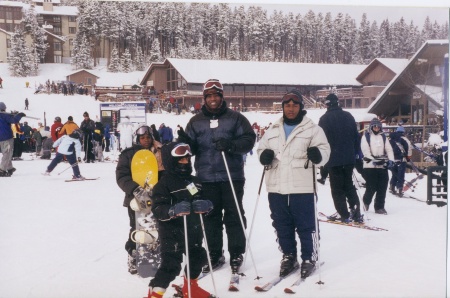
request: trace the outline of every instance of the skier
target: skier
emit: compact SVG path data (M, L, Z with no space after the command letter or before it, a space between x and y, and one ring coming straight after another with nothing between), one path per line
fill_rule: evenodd
M223 86L218 80L210 79L203 85L203 95L205 102L199 113L190 119L184 131L178 130L178 140L189 144L195 156L195 164L196 174L202 181L204 194L212 201L215 208L210 215L205 218L206 235L211 255L212 270L219 268L226 262L223 253L223 226L225 224L228 241L228 249L230 256L230 263L233 273L239 272L246 246L245 235L239 212L242 216L242 220L245 226L246 220L242 203L244 192L245 180L243 154L250 152L255 144L256 136L248 120L243 114L235 112L228 108L223 96ZM203 269L204 273L211 271L208 264ZM235 198L231 187L231 182L235 191ZM229 172L225 169L225 162L228 166Z
M79 126L74 122L73 121L73 117L69 115L67 123L66 121L58 133L58 138L64 135L70 135L74 130L79 129Z
M314 189L315 178L311 167L307 167L309 161L320 166L326 164L329 158L331 149L323 129L307 117L302 95L298 90L294 89L283 96L282 101L283 117L268 128L261 140L257 150L261 164L268 167L265 181L268 194L269 206L274 227L277 234L277 241L283 254L279 276L284 277L296 270L299 266L297 259L297 244L295 235L297 231L300 241L301 247L301 277L306 278L314 271L318 255L319 233L316 229L316 225Z
M13 133L11 128L11 124L18 123L25 115L24 113L12 114L6 113L6 106L4 102L0 102L0 150L2 153L2 158L0 164L0 177L10 177L16 169L12 166L13 147L14 142Z
M329 170L331 192L337 214L331 216L336 220L340 220L347 223L353 221L360 223L364 221L360 211L360 202L352 178L357 154L360 150L360 141L354 118L349 112L343 110L339 105L339 99L333 92L326 97L325 103L327 106L327 111L320 119L318 125L324 130L331 149L331 154L327 164L324 166Z
M73 180L81 181L85 179L81 174L78 165L77 160L81 163L81 145L80 140L82 137L82 131L78 129L74 131L69 135L66 135L58 139L53 145L54 148L58 146L58 151L56 155L47 168L46 172L43 175L49 176L55 167L62 161L64 156L66 157L72 167L73 173Z
M364 156L364 169L366 180L366 190L363 196L363 200L365 209L367 212L374 196L376 192L374 207L375 209L375 213L387 215L387 211L385 209L385 198L389 180L388 170L385 166L386 161L390 169L393 165L394 155L391 145L382 131L382 124L377 118L373 118L370 123L369 131L364 134L361 140L361 150Z
M51 137L54 143L60 136L58 134L61 130L63 126L61 119L58 115L56 118L55 116L54 122L51 127Z
M162 297L166 289L179 273L185 252L185 240L183 216L186 216L187 231L188 259L190 276L184 277L183 297L188 297L188 282L191 287L191 297L202 298L207 298L211 295L197 284L197 279L207 261L206 251L202 246L203 237L200 219L201 214L208 214L213 208L212 201L205 199L199 178L192 176L192 165L190 159L192 154L189 145L182 143L175 142L167 144L162 147L162 159L166 172L165 176L154 186L152 198L152 209L153 215L158 221L158 233L161 246L161 264L154 278L150 281L148 298L158 298ZM187 276L187 266L184 271Z
M81 124L80 127L81 131L82 131L84 136L83 141L85 156L84 158L88 164L89 162L95 163L95 156L93 150L93 135L95 128L95 122L89 118L89 116L88 112L84 112L83 115L84 119Z
M164 169L161 158L161 144L153 139L150 126L142 125L135 131L136 139L136 145L126 149L121 152L116 169L116 181L118 185L125 193L125 197L122 205L127 208L129 217L130 231L128 239L124 246L128 254L128 269L131 274L136 274L137 272L134 255L136 254L136 243L131 240L131 234L136 230L136 222L135 211L131 209L130 204L131 200L138 194L143 194L143 189L132 179L131 164L134 154L140 150L146 149L153 152L158 162L158 177L160 180L164 173Z
M394 165L391 170L392 172L392 176L390 182L390 192L399 196L403 196L403 187L405 179L406 163L408 158L407 153L410 149L407 142L404 140L399 132L394 132L389 135L390 140L389 141L393 150L395 161Z
M27 97L25 100L25 110L28 110L29 108L29 101Z

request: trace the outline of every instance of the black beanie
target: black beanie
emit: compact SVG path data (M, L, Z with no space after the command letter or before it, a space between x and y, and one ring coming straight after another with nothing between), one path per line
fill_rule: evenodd
M339 100L337 96L333 93L329 94L326 98L325 103L327 106L337 106L339 104Z
M300 106L301 110L304 110L304 106L303 97L300 91L296 89L293 89L287 93L283 96L283 99L289 96L289 94L293 94L294 95L298 98L300 99ZM288 100L282 100L282 107L284 107L284 104L290 101Z

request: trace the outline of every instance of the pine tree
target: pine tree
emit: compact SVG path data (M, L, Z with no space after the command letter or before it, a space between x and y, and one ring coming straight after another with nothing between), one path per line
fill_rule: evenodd
M117 47L115 44L114 46L111 53L110 61L108 67L108 72L111 72L116 73L120 71L121 67L121 60L120 60L118 52Z
M32 6L27 10L25 12L23 22L24 26L24 30L25 34L29 34L31 37L33 45L29 51L34 53L33 55L37 56L42 63L45 57L46 52L49 46L46 40L45 30L39 26L34 6Z
M121 60L121 71L127 73L132 71L133 70L132 67L133 64L131 59L131 55L129 49L127 48L123 54Z
M74 41L73 49L72 54L72 59L71 63L75 68L76 69L92 69L93 67L93 58L91 58L91 48L87 40L86 36L82 35L77 35L77 36Z
M136 49L134 65L135 65L135 69L138 71L142 71L145 69L144 60L144 56L142 50L142 49L139 44Z
M159 39L155 39L152 44L152 46L149 57L149 63L154 62L158 62L162 61L162 57L160 49L160 44L158 40Z
M9 67L8 67L11 72L11 76L22 77L26 77L30 72L31 67L30 64L35 62L30 61L30 52L28 48L25 43L24 33L21 29L16 29L16 31L12 34L11 39L11 47L8 59Z

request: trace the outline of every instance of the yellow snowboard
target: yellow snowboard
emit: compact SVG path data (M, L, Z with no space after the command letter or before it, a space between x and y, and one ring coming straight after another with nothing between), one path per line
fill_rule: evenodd
M138 275L144 278L154 277L161 262L160 255L160 246L156 226L156 222L153 218L150 209L147 208L140 211L136 211L136 229L132 235L132 239L136 244L136 255L135 255L137 271ZM134 154L131 164L132 179L143 188L151 191L158 180L158 167L156 157L151 151L143 149Z
M132 160L131 167L132 179L142 187L152 189L158 180L158 166L156 158L154 154L150 150L143 149L135 153Z

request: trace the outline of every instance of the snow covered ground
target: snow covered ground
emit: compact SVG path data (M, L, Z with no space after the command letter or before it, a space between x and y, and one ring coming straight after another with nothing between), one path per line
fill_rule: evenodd
M11 178L0 178L0 298L31 297L142 297L146 295L149 280L130 275L127 271L127 256L124 245L129 230L127 212L122 206L123 194L115 182L115 163L109 162L79 165L83 176L101 178L96 181L65 183L71 176L71 171L64 162L56 168L50 177L41 176L50 161L31 158L31 154L23 153L24 161L13 161L17 170ZM446 297L446 266L448 213L447 207L440 208L406 198L399 198L387 193L386 204L387 216L374 214L373 205L365 215L368 224L385 228L390 231L376 232L324 223L320 224L321 245L320 258L326 264L303 284L296 295L283 294L283 288L291 283L293 276L266 293L256 293L253 287L258 283L264 283L278 274L281 257L270 218L265 187L257 195L263 169L255 155L248 155L245 169L247 180L245 188L244 204L249 225L256 219L250 241L256 267L248 257L244 272L247 276L241 280L241 292L233 293L227 291L230 268L226 266L214 274L218 297L441 297ZM55 116L60 116L65 121L70 114L78 124L82 121L82 113L87 110L93 119L99 112L98 102L89 96L35 95L32 88L25 88L25 81L42 83L48 80L61 80L72 70L68 66L42 65L40 77L28 78L13 78L8 75L7 64L0 64L0 72L4 88L0 90L0 99L8 108L23 111L25 98L30 99L30 110L25 114L43 119L45 111L48 126L52 124ZM179 124L185 126L191 115L148 114L147 122L159 126L162 122L174 128ZM318 184L318 210L327 214L334 212L328 179L325 185ZM281 114L245 113L251 122L266 125L278 118ZM421 179L413 194L421 199L426 200L426 179ZM211 277L200 280L200 286L214 293ZM316 121L325 110L314 110L307 113ZM103 79L114 78L113 74L102 73ZM35 128L38 120L25 119ZM365 188L360 188L357 193L362 197ZM165 297L170 297L173 291L169 288ZM407 180L413 179L415 174L407 174ZM257 275L264 277L259 281L253 280ZM320 287L316 282L320 280L324 282ZM179 276L174 282L182 282Z

